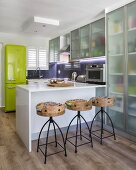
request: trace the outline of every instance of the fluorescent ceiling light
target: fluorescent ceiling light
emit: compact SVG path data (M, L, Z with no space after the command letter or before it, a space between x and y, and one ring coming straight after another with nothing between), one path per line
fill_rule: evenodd
M34 16L34 22L36 22L46 24L59 26L59 20L50 19L46 18L38 17Z

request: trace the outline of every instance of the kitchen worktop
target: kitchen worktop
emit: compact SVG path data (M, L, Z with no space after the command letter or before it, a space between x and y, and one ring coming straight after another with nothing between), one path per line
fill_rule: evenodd
M93 87L92 88L102 87L106 87L106 85L100 85L94 84L82 83L76 82L72 83L74 84L73 86L65 87L51 87L47 85L47 82L43 83L36 83L24 85L19 85L16 87L21 88L27 91L31 92L35 92L50 91L62 90L75 89L80 89L84 88L82 89L86 88L85 89Z
M65 103L65 101L73 99L83 99L88 100L91 98L97 96L96 91L99 89L105 91L105 89L106 85L100 85L84 83L74 82L74 86L64 87L51 87L46 84L48 83L35 83L24 85L18 85L16 88L16 131L25 145L26 145L27 149L31 152L32 146L32 140L36 140L38 137L39 132L41 128L41 125L45 123L48 119L47 117L38 116L36 112L36 106L38 103L51 101L59 103ZM64 115L55 117L54 119L56 119L59 125L63 130L65 132L69 123L76 113L75 111L71 111L67 109L66 109ZM95 109L93 106L92 109L88 111L84 111L84 117L88 123L89 122L93 119L95 113ZM72 126L75 126L76 122L73 122ZM47 128L44 128L44 131L47 131ZM43 132L43 136L47 133Z

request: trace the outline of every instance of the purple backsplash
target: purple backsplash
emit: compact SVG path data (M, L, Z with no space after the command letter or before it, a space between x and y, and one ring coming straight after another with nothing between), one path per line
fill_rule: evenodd
M57 63L50 63L49 66L49 71L48 69L49 75L47 78L57 78Z
M72 72L76 71L77 72L77 76L78 75L86 74L86 65L89 64L105 64L105 59L100 59L102 60L96 60L88 61L84 61L80 62L80 68L76 69L78 68L74 69L75 68L68 70L70 69L65 69L65 64L57 64L57 78L71 78ZM60 70L60 74L58 74L58 70Z
M103 59L98 59L94 60L96 59L89 61L82 61L80 62L80 66L79 68L67 69L65 68L65 64L50 63L49 66L49 70L40 70L40 74L41 76L42 74L43 78L71 78L72 72L76 71L78 75L85 74L86 74L86 64L104 64L105 62L105 58L101 58ZM28 74L27 78L30 79L34 78L38 78L39 74L39 70L37 70L37 72L34 70L28 70ZM60 70L60 74L59 75L58 70Z

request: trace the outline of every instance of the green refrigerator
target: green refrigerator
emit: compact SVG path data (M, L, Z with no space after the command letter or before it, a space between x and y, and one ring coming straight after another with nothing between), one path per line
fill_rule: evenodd
M16 85L25 84L26 84L26 48L25 46L15 45L6 45L5 48L5 112L15 111L16 109Z

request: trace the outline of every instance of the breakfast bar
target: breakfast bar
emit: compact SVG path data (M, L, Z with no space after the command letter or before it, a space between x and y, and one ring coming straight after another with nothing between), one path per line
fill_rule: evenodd
M42 83L23 85L18 85L16 88L16 129L17 133L29 151L30 153L32 149L32 140L34 140L38 139L38 135L41 127L47 119L46 117L42 117L37 115L36 112L36 105L41 102L45 102L50 101L56 102L65 103L65 101L73 99L84 99L88 100L92 97L96 96L96 90L100 88L104 90L106 86L104 85L100 85L84 83L80 83L74 82L73 86L65 87L51 87L46 84L48 83ZM66 109L65 114L60 117L59 116L54 118L58 123L62 129L64 133L72 117L76 115L76 111L70 111ZM84 116L87 121L91 121L94 116L95 112L95 108L91 109L93 110L81 112ZM75 120L72 125L76 125L76 121ZM43 132L42 137L46 136ZM48 130L46 129L46 127L44 131ZM53 127L50 128L53 129Z

